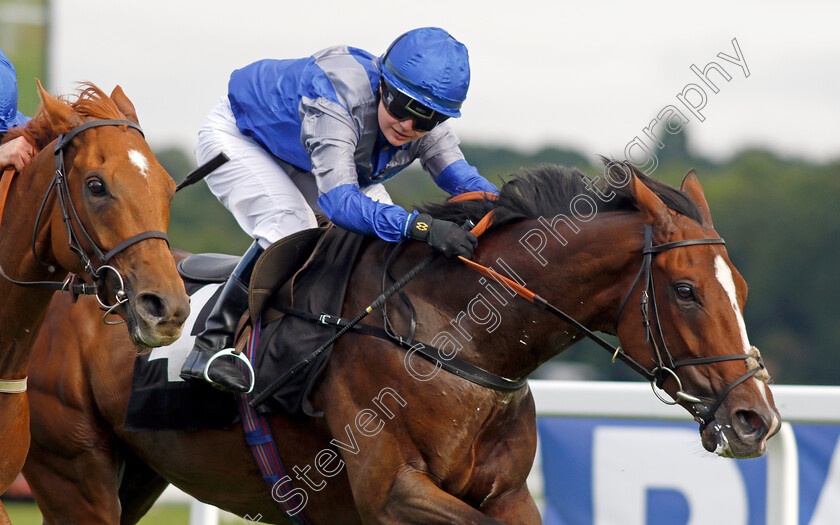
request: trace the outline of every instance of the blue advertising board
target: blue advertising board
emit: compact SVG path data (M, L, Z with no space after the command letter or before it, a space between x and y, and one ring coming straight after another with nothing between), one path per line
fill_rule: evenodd
M543 418L538 421L545 492L544 524L549 525L762 525L767 524L767 457L743 460L724 459L702 450L696 423L626 420ZM818 425L793 425L799 457L800 525L840 525L840 426Z

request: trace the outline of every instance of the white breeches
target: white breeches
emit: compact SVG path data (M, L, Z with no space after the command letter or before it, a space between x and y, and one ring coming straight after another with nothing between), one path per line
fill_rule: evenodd
M315 212L321 212L316 203L319 193L313 176L309 173L291 169L288 164L282 164L272 155L252 139L239 132L227 96L209 113L199 134L195 152L198 165L201 165L223 151L230 160L207 176L205 180L210 190L233 215L241 228L264 248L293 233L317 226ZM382 184L375 184L361 190L375 201L391 204L391 199Z

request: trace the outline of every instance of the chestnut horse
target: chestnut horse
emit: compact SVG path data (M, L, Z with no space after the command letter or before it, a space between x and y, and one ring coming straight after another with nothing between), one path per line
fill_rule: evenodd
M134 107L118 85L109 97L90 84L72 104L49 96L38 82L42 104L38 114L25 128L8 131L6 141L23 135L40 151L19 175L9 170L3 175L0 232L0 267L0 448L0 493L4 492L22 469L30 443L30 418L26 382L31 350L55 290L65 289L80 293L93 293L110 312L121 315L129 328L131 344L149 347L167 345L178 338L189 311L189 299L176 270L163 230L167 229L170 203L176 186L156 160L140 131ZM90 312L98 333L126 332L125 328L106 327L97 302ZM87 285L78 279L62 281L69 272L86 275ZM8 523L8 516L0 503L0 523ZM73 405L77 400L67 397L61 401Z
M540 516L526 485L537 440L534 401L527 385L505 392L476 385L378 338L352 331L339 340L311 400L323 419L277 414L268 417L278 450L294 488L266 487L238 424L228 430L129 432L123 428L135 354L124 332L105 329L91 320L92 302L55 301L36 347L33 406L33 450L24 469L47 523L135 523L169 482L201 500L243 516L261 516L261 522L292 522L274 499L294 502L296 518L324 524L381 523L449 524L540 523ZM700 185L692 171L679 192L622 164L613 164L606 173L611 184L596 186L577 171L547 166L516 177L503 186L498 202L448 203L431 207L432 216L475 222L493 208L496 222L482 237L473 260L507 272L590 329L617 334L628 359L657 379L667 393L700 421L703 447L726 457L759 457L781 422L755 349L750 346L741 313L748 289L717 235ZM404 288L416 311L416 340L437 344L445 361L457 350L459 358L513 382L523 381L538 367L581 338L580 332L547 311L519 298L455 260L437 259ZM343 306L343 315L354 317L379 293L387 243L371 241L362 247ZM411 242L390 268L394 275L403 275L429 252L425 245ZM409 326L412 315L398 299L387 304L393 327Z

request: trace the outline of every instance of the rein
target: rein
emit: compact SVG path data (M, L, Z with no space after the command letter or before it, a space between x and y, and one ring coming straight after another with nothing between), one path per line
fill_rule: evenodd
M83 226L73 203L68 185L64 159L65 151L71 143L74 137L88 129L103 126L125 126L138 130L142 136L144 131L136 123L126 120L103 119L87 122L58 137L53 151L56 163L54 176L45 193L38 211L32 235L32 252L38 262L52 271L56 270L53 266L42 261L38 258L35 246L38 227L48 200L54 189L62 215L68 239L69 249L78 256L86 272L94 284L86 284L71 274L63 281L18 281L8 276L0 265L0 276L13 284L24 287L60 291L69 291L75 295L95 295L101 307L106 311L103 320L107 324L119 324L105 320L113 311L128 300L123 277L115 267L109 264L112 258L129 247L146 239L162 239L169 243L165 232L151 230L140 233L122 241L105 253L96 244ZM99 297L100 285L107 270L113 272L119 283L119 288L115 293L115 303L109 306ZM0 220L14 172L9 177L7 169L2 187L2 201L0 201ZM80 231L82 237L91 248L98 262L97 267L82 246L76 231Z

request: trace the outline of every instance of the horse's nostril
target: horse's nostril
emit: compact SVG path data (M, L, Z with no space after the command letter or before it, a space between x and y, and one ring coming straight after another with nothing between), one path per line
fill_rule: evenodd
M757 432L766 426L765 425L763 420L756 412L749 410L740 410L735 414L743 424L745 429L751 430L753 432Z
M167 310L165 301L155 294L147 293L138 295L137 301L141 311L149 317L157 319L161 319L165 318L167 314Z

